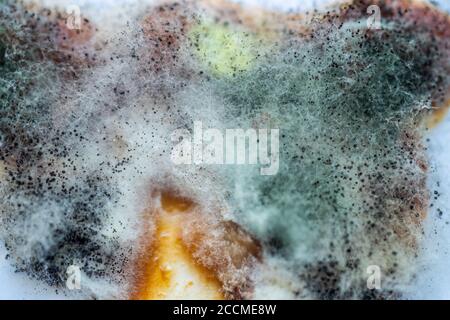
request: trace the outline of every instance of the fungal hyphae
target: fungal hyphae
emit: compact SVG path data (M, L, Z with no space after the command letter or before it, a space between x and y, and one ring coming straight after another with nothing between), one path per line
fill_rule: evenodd
M77 266L82 274L81 296L101 298L164 298L150 286L163 276L152 271L176 275L177 262L164 256L163 251L192 261L192 267L214 282L205 290L215 298L404 298L416 276L424 231L423 222L435 197L427 182L431 171L424 141L436 116L448 104L450 41L450 22L448 16L428 3L399 0L354 1L323 11L288 13L224 2L204 1L133 3L98 15L87 7L74 25L65 8L26 1L3 0L0 6L0 239L7 249L7 262L29 278L58 289L61 294L70 296L74 293L66 285L68 267ZM202 123L204 132L225 132L230 129L254 130L257 134L276 132L276 169L270 174L261 174L259 165L197 161L175 163L171 155L180 142L173 133L194 134L194 123ZM368 273L375 265L383 274L382 286L376 290L367 285ZM367 22L369 5L379 9L378 26Z

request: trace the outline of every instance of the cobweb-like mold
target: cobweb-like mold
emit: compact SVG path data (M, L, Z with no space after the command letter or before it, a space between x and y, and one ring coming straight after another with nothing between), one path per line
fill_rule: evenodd
M242 7L225 3L175 2L141 8L126 24L106 24L106 31L84 18L81 31L68 30L61 13L9 1L1 3L0 30L0 110L1 238L5 243L11 263L19 270L59 288L64 285L67 266L78 265L90 282L84 293L98 297L126 297L141 273L139 259L149 257L157 216L152 213L159 203L154 195L163 190L192 200L198 207L187 215L182 239L196 261L218 276L226 298L265 298L276 297L337 299L342 298L399 298L412 281L429 197L426 187L427 163L421 138L426 130L424 121L448 96L449 18L427 5L377 0L383 18L380 30L369 29L366 22L367 1L358 1L325 14L295 15L253 10L253 17ZM174 165L169 156L175 143L170 136L177 128L192 131L193 121L202 121L204 128L280 128L280 168L275 176L261 176L255 166ZM378 265L383 272L383 289L377 291L367 289L367 266Z

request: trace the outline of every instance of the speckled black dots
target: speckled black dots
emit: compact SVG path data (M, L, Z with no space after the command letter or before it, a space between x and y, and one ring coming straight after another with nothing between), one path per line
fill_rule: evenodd
M250 123L257 113L267 113L283 132L280 149L281 171L270 179L252 176L238 179L239 183L255 186L236 199L242 221L261 239L265 239L269 252L294 262L312 295L317 298L397 298L401 295L393 289L398 281L408 282L412 279L407 274L415 256L414 252L420 237L420 222L426 211L429 196L425 186L427 167L421 139L422 131L421 120L428 115L432 100L440 95L441 91L435 88L448 88L448 79L440 73L441 65L448 53L445 40L432 38L429 28L409 30L404 28L404 21L392 21L380 31L366 30L363 20L348 20L336 25L341 16L330 15L330 21L318 22L316 32L307 40L289 40L251 71L238 76L232 81L219 81L220 94L232 105L236 106L229 115ZM366 268L370 265L379 265L385 272L385 290L374 293L366 288ZM332 248L323 239L336 239ZM302 260L316 260L316 263L303 264ZM267 219L263 228L257 221L261 219Z
M201 204L205 214L222 219L218 206L263 244L262 266L276 266L267 280L263 272L243 270L253 279L255 296L271 285L295 298L344 299L401 299L402 289L412 281L422 230L421 222L431 202L439 197L439 189L427 191L428 162L422 140L429 111L446 98L450 81L448 75L449 39L446 30L417 18L422 17L444 24L449 22L422 8L401 9L389 1L378 1L384 18L380 31L366 28L366 0L333 11L311 15L311 23L285 18L279 27L257 27L241 18L237 9L204 9L200 4L174 3L146 8L128 24L115 27L105 36L86 18L81 32L67 30L58 11L27 12L22 4L6 0L0 6L0 236L16 269L54 286L64 288L67 267L77 264L91 281L119 285L114 296L124 296L134 272L133 260L139 253L139 236L143 233L151 239L152 221L141 214L151 206L149 196L154 190L178 189ZM228 128L276 128L280 130L280 170L275 176L261 176L249 167L176 166L170 161L171 133L178 128L191 130L194 121L202 121L205 127ZM367 288L367 266L378 265L383 273L383 289L377 292ZM95 297L105 297L94 284L88 291ZM283 268L279 281L272 281Z
M67 267L75 263L90 277L105 277L120 273L130 254L124 255L113 237L102 237L99 233L108 218L108 213L104 208L107 201L113 201L114 189L108 185L108 177L98 169L88 171L79 165L79 154L73 151L73 143L90 143L86 130L77 128L56 129L54 114L55 105L66 99L67 90L82 72L83 66L71 63L76 61L59 46L56 35L59 27L57 19L48 18L46 11L31 13L24 11L20 4L1 4L1 49L2 58L1 69L0 130L2 139L0 157L3 175L1 179L2 193L1 210L2 238L17 269L55 286L62 286L65 282Z

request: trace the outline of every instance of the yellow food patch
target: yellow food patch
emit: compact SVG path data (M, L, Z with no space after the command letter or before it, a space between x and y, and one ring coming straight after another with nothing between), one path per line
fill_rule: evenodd
M195 47L195 51L201 63L205 64L208 69L217 75L231 76L237 72L244 71L248 69L256 56L254 49L256 42L255 38L250 34L245 32L233 29L227 25L211 23L203 23L194 27L190 33L190 38Z
M157 224L156 236L150 261L146 264L145 277L140 280L145 282L140 291L135 298L140 299L223 299L221 288L221 284L214 275L208 270L197 264L187 250L181 239L181 233L183 225L183 216L186 211L190 209L191 205L188 201L170 196L166 194L161 198L161 209L159 213Z

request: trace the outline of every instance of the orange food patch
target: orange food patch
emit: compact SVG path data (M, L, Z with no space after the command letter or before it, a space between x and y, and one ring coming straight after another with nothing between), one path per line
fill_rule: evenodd
M132 295L132 299L224 299L221 290L221 284L213 273L195 262L187 250L181 238L181 234L184 216L187 210L191 209L192 203L185 199L173 197L167 194L163 194L161 198L161 207L157 213L157 222L155 239L152 248L152 253L149 261L144 261L140 264L145 268L143 275L138 281L138 290Z

